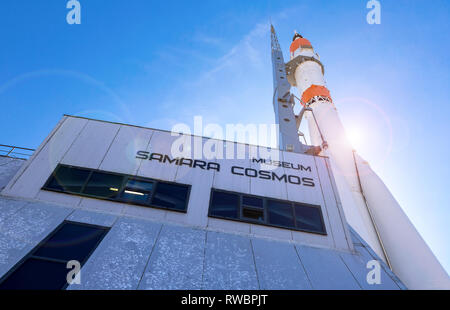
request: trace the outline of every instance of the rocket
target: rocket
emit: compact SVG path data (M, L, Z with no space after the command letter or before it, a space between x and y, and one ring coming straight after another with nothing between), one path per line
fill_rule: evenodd
M271 25L272 49L272 58L274 77L274 91L273 102L277 123L279 127L279 149L329 157L333 174L347 222L370 246L375 252L410 289L450 289L450 278L384 183L371 168L369 164L356 153L349 142L324 77L324 66L310 41L298 33L295 33L289 50L290 60L284 63L281 49L276 36L275 29ZM300 142L299 137L303 134L298 131L303 118L307 120L311 143L316 147L308 146ZM296 116L293 107L299 101L303 110ZM300 95L300 99L290 92L290 87L296 87Z

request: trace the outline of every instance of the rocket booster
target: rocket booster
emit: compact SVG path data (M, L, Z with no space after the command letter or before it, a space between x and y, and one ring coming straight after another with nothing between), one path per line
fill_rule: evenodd
M398 203L381 180L364 160L354 152L348 140L324 78L324 67L309 41L296 32L290 47L290 60L286 65L287 78L292 86L296 86L301 96L301 104L309 110L304 115L307 120L312 145L322 145L322 154L329 157L347 221L410 289L450 289L450 278L446 272L408 218Z

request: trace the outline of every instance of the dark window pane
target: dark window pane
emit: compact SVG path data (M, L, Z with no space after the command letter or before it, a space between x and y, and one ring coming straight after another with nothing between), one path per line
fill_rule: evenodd
M188 191L188 186L179 185L164 183L158 183L156 186L156 190L152 202L153 205L171 209L185 211L186 209L186 203Z
M260 198L245 196L243 196L243 205L253 206L254 207L258 207L262 208L263 206L263 200Z
M294 228L296 226L294 225L293 210L291 204L272 200L267 201L269 223L274 225L278 225L286 227L290 227Z
M324 228L322 224L321 216L319 208L300 205L295 205L295 209L296 223L298 229L304 229L309 231L318 232L324 233L325 232Z
M148 201L152 191L153 186L153 182L149 182L131 179L129 179L126 184L123 192L121 195L122 199L128 202L135 202L144 203Z
M238 215L239 196L235 194L231 194L222 192L214 191L213 193L212 202L210 208L210 215L230 218L237 219Z
M71 269L67 269L67 261L72 260L77 260L83 265L86 260L109 229L92 226L68 222L64 222L51 237L51 238L41 245L22 263L0 284L0 289L61 289L65 287L67 283L67 274ZM54 261L55 260L60 260L60 262Z
M97 172L93 172L83 192L85 194L92 195L97 197L108 198L115 198L122 185L124 177L123 176Z
M74 223L66 223L32 255L68 261L71 260L78 260L81 264L86 257L87 257L97 244L103 237L105 233L105 229L100 229L96 227L76 224Z
M90 171L86 170L83 170L75 168L71 168L63 166L60 166L54 173L51 179L46 188L58 190L68 192L79 193L82 187L87 179L89 175Z
M31 258L26 261L8 277L5 281L0 284L0 289L29 289L34 290L39 289L54 290L58 290L63 288L67 282L66 277L70 269L66 269L66 264L62 263L53 262L32 258Z
M262 209L254 209L243 207L243 217L247 219L253 220L261 222L264 220L264 213Z

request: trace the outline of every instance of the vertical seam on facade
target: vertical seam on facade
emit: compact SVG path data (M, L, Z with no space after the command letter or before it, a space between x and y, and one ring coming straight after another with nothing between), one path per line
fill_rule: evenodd
M294 247L294 248L301 265L307 278L309 284L311 288L311 289L315 289L312 282L306 269L303 263L299 253L299 250L295 244Z
M155 131L151 130L151 134L147 143L145 150L148 151L149 151L150 144L153 136L154 132ZM142 159L141 158L137 169L135 173L135 175L138 175L141 168L142 164L144 160Z
M251 250L252 250L252 254L255 270L256 277L258 286L258 289L260 290L264 289L261 286L261 284L259 278L258 270L257 266L256 261L254 250L253 243L251 238L249 238Z
M345 238L346 238L347 244L350 250L353 248L353 242L350 235L348 235L349 233L346 228L346 225L348 225L348 223L344 222L345 214L343 210L342 201L340 200L338 190L331 170L331 166L329 166L329 162L326 158L324 161L328 175L331 184L331 188L333 192L333 194L335 198L336 204L343 229Z
M346 225L351 225L347 223L344 223L345 214L342 206L342 202L339 198L339 194L334 177L334 176L331 170L331 166L330 162L326 159L324 159L325 165L327 169L328 174L328 178L330 179L331 184L331 188L333 192L334 198L336 200L336 204L339 214L340 219L342 224L342 229L344 230L345 240L347 240L347 243L350 249L353 247L353 241L351 238L350 232L346 231L348 230Z
M115 134L114 137L108 147L97 168L99 169L101 166L104 160L108 154L118 135L120 131L123 127L124 126L119 126L119 128Z
M64 118L64 120L58 125L56 127L46 140L44 145L36 150L26 163L28 163L27 164L20 173L14 180L14 181L10 186L5 186L5 188L8 187L8 189L11 189L22 176L25 172L30 166L34 160L42 151L59 129L65 122L68 118Z
M161 224L161 226L156 237L151 251L144 268L141 276L136 287L136 290L140 288L139 287L145 275L149 263L156 246L157 246L157 243L159 240L160 235L163 228L164 224Z
M59 163L62 161L63 161L67 154L70 150L76 141L77 141L81 134L87 126L90 121L88 120L81 129L78 133L75 138L67 149L64 153L64 155L60 158Z
M203 259L202 274L201 285L201 289L203 290L205 286L204 283L204 277L206 261L206 251L207 245L208 231L205 231L205 239L203 253Z
M322 183L317 165L316 159L314 156L314 164L316 169L318 180L319 180L320 188L325 209L326 214L331 232L331 236L334 246L334 248L337 248L336 242L334 236L334 232L332 223L330 219L330 216L328 211L328 207L325 199L325 195L322 187Z
M338 254L338 255L340 259L343 263L354 279L359 287L363 290L364 290L362 286L359 282L356 277L353 273L349 267L346 263L341 254Z
M364 239L360 237L358 233L350 226L352 230L352 232L356 239L358 239L360 243L358 246L362 247L369 255L372 258L380 263L381 267L385 272L394 282L399 288L403 290L407 288L395 274L384 262L370 247L364 240ZM355 247L355 252L356 250L356 245ZM362 255L361 253L358 254Z

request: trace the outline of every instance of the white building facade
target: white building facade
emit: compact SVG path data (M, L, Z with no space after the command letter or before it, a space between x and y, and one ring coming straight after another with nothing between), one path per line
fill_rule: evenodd
M324 157L275 150L277 159L260 157L268 152L257 146L212 140L217 147L224 147L233 158L177 157L173 155L173 145L182 138L185 146L211 143L211 139L177 134L169 132L66 115L33 154L5 184L0 197L0 288L16 288L20 282L26 289L46 284L45 288L89 289L375 289L401 289L405 287L362 239L347 224L328 159ZM67 253L76 253L74 259L80 256L81 272L80 284L69 284L59 276L70 271L64 264L73 259ZM58 280L26 283L26 273L40 265ZM369 284L367 263L373 260L381 262L381 284ZM84 240L77 240L76 229L81 229ZM75 244L73 248L65 248L67 243ZM63 242L68 237L72 242Z

